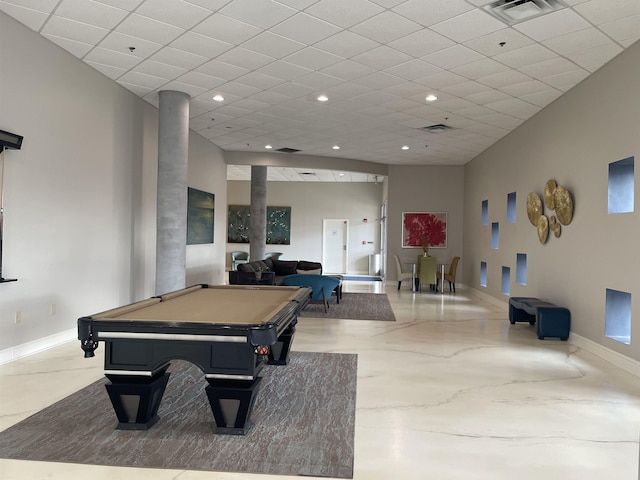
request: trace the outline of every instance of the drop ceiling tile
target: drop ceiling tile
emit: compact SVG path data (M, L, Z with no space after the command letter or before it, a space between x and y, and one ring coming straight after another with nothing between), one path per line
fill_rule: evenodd
M520 48L535 42L532 39L511 28L505 28L490 34L464 42L464 45L484 55L492 57L496 55Z
M606 23L599 26L600 29L616 41L620 42L631 39L637 39L640 28L640 15L634 15L629 17L622 19Z
M133 93L137 96L143 97L150 94L156 90L154 89L138 85L126 83L127 82L116 82L120 85Z
M483 106L478 105L474 105L466 108L461 109L456 112L457 114L467 118L472 119L482 116L488 115L494 113L494 110L492 110Z
M300 12L275 26L271 30L273 32L296 41L309 45L314 44L330 36L339 32L340 28L323 21L305 13Z
M384 89L384 91L393 94L397 95L404 98L415 96L421 97L421 101L425 97L427 93L433 93L429 91L430 87L421 84L417 82L406 81L400 84L389 87Z
M283 83L283 80L271 76L256 72L251 72L234 80L234 81L242 84L251 86L262 90L272 88L277 86Z
M612 43L582 51L568 54L566 56L576 64L590 71L597 69L622 52L623 49L617 44Z
M202 65L206 62L207 58L197 55L172 47L165 47L148 58L151 60L172 65L181 68L188 70L193 69ZM204 73L210 73L205 71Z
M107 29L112 29L125 18L128 13L124 10L89 0L63 0L55 11L55 15L68 19Z
M141 4L143 0L96 0L97 2L105 4L113 7L120 8L124 10L131 11L133 10ZM191 3L196 3L196 0L191 0Z
M483 10L474 9L452 18L431 26L431 29L451 39L461 43L480 37L487 35L496 31L504 29L505 24Z
M357 25L353 26L350 30L375 41L385 44L403 37L421 29L420 25L402 16L389 11L386 11Z
M544 45L558 53L564 55L612 43L611 39L595 27L591 27L586 29L555 37L543 42Z
M370 88L377 89L384 89L404 82L404 80L400 78L393 75L388 74L384 72L374 72L374 73L353 80L355 83L366 86Z
M162 48L163 45L116 32L112 32L99 42L98 46L102 48L109 49L121 53L138 57L142 59L147 58ZM130 50L131 47L135 47L133 51Z
M322 69L321 72L346 80L350 80L374 73L375 69L372 68L351 60L344 60Z
M278 78L284 81L290 81L312 72L312 70L280 60L278 60L258 69L258 72L274 77Z
M351 0L347 1L341 0L321 0L304 11L323 20L346 29L382 12L383 8L367 0Z
M439 34L428 29L422 29L389 43L389 46L404 53L417 57L421 57L455 45L455 42Z
M511 96L504 92L496 89L492 89L482 92L480 92L465 96L464 98L475 103L479 105L487 105L485 104L508 98Z
M531 19L512 26L519 31L539 42L575 31L584 29L590 27L591 24L571 9L567 8L557 11Z
M282 58L299 50L300 50L306 46L301 43L292 40L270 32L266 31L242 43L242 47L251 50L276 58Z
M422 78L417 80L417 82L425 86L425 90L428 87L438 89L454 85L468 81L466 78L449 71L443 71L441 72L426 76Z
M455 96L462 97L466 97L478 93L487 91L491 89L491 88L478 82L472 81L468 81L441 88L441 91Z
M194 71L190 71L174 79L179 82L195 86L203 89L206 91L217 87L221 85L225 84L225 79L219 78Z
M94 62L85 62L89 65L106 76L114 80L115 80L125 73L127 70L119 68L106 65L99 64Z
M287 6L272 0L235 0L219 10L221 14L228 16L249 24L265 29L272 27L290 17L296 13L296 9Z
M235 45L238 45L261 32L262 29L249 24L218 13L216 13L206 19L201 23L194 27L191 31L217 40Z
M241 98L245 98L259 93L261 89L247 85L235 82L230 82L217 87L217 91L223 92L223 96L232 95ZM225 105L224 103L219 105L221 107Z
M85 56L84 60L93 62L105 65L129 70L142 61L142 59L136 56L98 47L92 50Z
M41 11L10 4L6 2L0 1L0 7L3 12L35 31L39 31L42 26L48 18L48 13L43 12Z
M386 72L399 77L412 81L441 71L440 68L417 59L414 59L409 61L388 69L386 69Z
M640 3L636 0L616 0L614 9L610 0L590 0L574 7L574 10L591 22L597 25L629 17L640 14Z
M291 97L276 93L272 91L262 91L255 94L247 98L252 99L268 104L271 106L277 105L282 102L288 101ZM265 118L265 121L272 119L272 115L264 116L270 118Z
M425 26L430 26L462 14L475 8L463 0L409 0L396 7L392 8L393 11Z
M9 0L0 2L4 11L5 5L13 7L16 7L33 10L49 14L54 10L59 2L59 0Z
M264 66L276 60L272 57L265 55L240 47L236 47L217 57L217 60L250 70L254 70Z
M537 105L540 107L544 107L552 102L563 94L562 90L550 89L541 92L525 95L520 98L525 101Z
M508 70L509 68L501 63L489 58L483 58L483 59L453 68L451 71L457 74L473 80L490 75Z
M306 68L313 70L320 70L343 60L343 58L313 47L308 47L284 58L284 61Z
M423 57L421 59L444 69L451 69L461 65L477 61L486 57L462 45L458 44Z
M503 128L508 130L512 130L522 123L522 120L502 113L497 112L492 114L478 117L476 120L487 124L492 125Z
M185 52L202 57L213 58L233 48L233 44L219 40L200 34L189 31L182 35L171 43L170 46Z
M203 64L196 69L196 71L227 80L233 80L249 72L250 70L216 60L212 60Z
M71 40L78 42L89 44L96 44L109 33L106 29L55 16L50 18L42 30L41 33Z
M528 81L503 87L502 90L512 96L519 98L523 96L549 90L549 86L546 84L537 80Z
M172 80L188 71L183 68L172 65L151 60L146 60L134 67L134 71L140 73L166 79L167 80Z
M139 37L146 40L164 45L168 44L180 35L184 33L184 29L180 28L139 15L134 13L128 16L116 29L118 32L136 37Z
M353 60L379 70L384 70L408 61L413 57L383 45L362 54L353 57Z
M567 91L568 90L580 82L589 75L588 71L581 69L541 78L542 81L554 87L563 91Z
M523 120L528 119L541 109L537 106L516 98L510 98L512 99L507 99L485 105L487 108L498 111L505 114L519 118Z
M166 79L145 74L137 72L130 71L121 76L118 80L118 83L126 83L134 85L140 86L151 89L156 89L163 85L167 83Z
M499 88L528 81L532 78L521 72L514 70L504 72L497 74L491 75L478 79L479 82L485 84L494 88Z
M626 48L630 46L640 40L640 36L634 36L617 42L624 48Z
M552 59L557 58L557 54L542 45L535 43L537 44L528 45L518 49L503 53L494 56L493 59L506 65L512 68L518 68Z
M298 98L305 97L313 93L315 89L297 84L293 80L293 82L284 83L269 90L280 94L286 95L293 98Z
M312 72L308 74L297 78L295 81L298 84L312 88L318 91L323 91L323 92L332 87L343 83L342 79L335 77L319 72Z
M367 51L378 46L378 43L364 37L348 30L344 30L317 43L316 47L344 58L349 58Z
M540 78L572 71L579 69L576 64L564 58L559 57L537 63L527 65L520 68L519 70L528 75L534 78Z
M47 38L51 41L67 51L76 57L81 58L85 56L93 47L92 45L79 42L46 34L42 35Z

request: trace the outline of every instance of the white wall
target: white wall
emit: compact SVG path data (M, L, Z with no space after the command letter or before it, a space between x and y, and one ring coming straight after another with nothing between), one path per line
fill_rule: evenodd
M0 284L0 363L18 351L14 347L73 330L78 317L147 297L154 293L157 153L157 109L1 12L0 128L25 136L22 150L6 152L3 277L18 278L17 282ZM226 168L221 150L192 132L190 142L189 178L194 187L216 194L216 237L214 245L188 249L188 280L223 282L226 218ZM15 311L21 311L22 323L14 324ZM51 305L55 305L55 315L51 315Z
M511 296L539 297L569 308L572 315L572 332L636 360L640 360L640 311L638 273L640 269L640 257L636 254L640 230L637 212L617 215L607 215L607 180L609 163L633 156L638 160L640 151L640 44L636 44L465 166L465 223L464 278L474 287L504 301L508 298L501 294L501 266L512 267ZM561 238L550 237L545 245L539 243L535 227L528 222L525 199L530 192L543 193L545 184L550 178L572 191L574 202L574 216L570 225L562 227ZM632 317L631 346L626 346L604 336L605 291L608 287L632 294ZM480 215L482 200L489 200L489 223L500 222L500 245L498 251L490 248L491 227L481 227ZM527 286L515 284L516 253L527 254ZM506 225L506 196L511 192L517 193L517 223ZM479 286L480 261L488 263L488 282L486 288Z
M334 183L312 182L267 182L267 206L291 206L291 245L267 245L266 251L276 251L283 252L282 259L295 259L322 262L322 233L323 219L349 219L349 249L348 274L368 274L369 255L380 252L380 229L379 220L382 201L382 183ZM227 200L229 205L250 205L250 182L229 181ZM228 244L227 251L239 250L249 251L249 244ZM227 255L227 267L230 268L230 255Z

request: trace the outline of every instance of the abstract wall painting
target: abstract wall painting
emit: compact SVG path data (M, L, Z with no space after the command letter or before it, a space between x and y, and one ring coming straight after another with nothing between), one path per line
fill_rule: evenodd
M214 194L188 187L188 194L187 219L187 245L204 244L208 244L213 243L214 237L214 214L215 198Z
M266 219L266 244L273 245L290 245L291 217L291 207L267 206ZM249 243L250 217L250 206L229 205L228 210L228 243Z
M447 213L443 212L402 212L402 248L412 248L423 247L426 241L429 248L447 248Z

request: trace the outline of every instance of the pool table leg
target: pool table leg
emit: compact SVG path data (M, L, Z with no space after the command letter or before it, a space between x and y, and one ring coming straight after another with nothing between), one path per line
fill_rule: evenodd
M276 343L270 346L269 350L267 363L271 365L285 365L289 363L289 356L291 347L295 333L295 325L291 324L278 338Z
M259 390L262 377L256 377L253 381L249 382L216 380L212 379L208 379L209 384L205 389L216 424L215 434L245 435L251 426L250 421L250 417L253 406Z
M105 385L107 391L119 422L117 429L126 430L146 430L152 427L160 418L157 414L170 374L166 372L168 364L164 368L151 377L145 377L129 375L105 374L111 383Z

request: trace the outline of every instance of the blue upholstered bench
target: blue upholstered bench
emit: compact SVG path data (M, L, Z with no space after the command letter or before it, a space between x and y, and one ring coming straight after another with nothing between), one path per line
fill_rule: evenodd
M511 324L518 322L527 322L531 325L536 325L536 332L539 339L543 339L546 337L557 337L564 341L568 340L570 328L570 311L563 307L559 307L551 303L531 297L511 297L509 300L509 319Z

